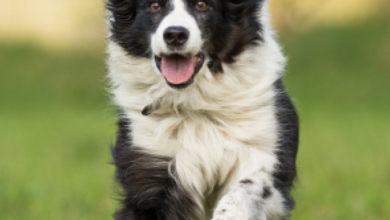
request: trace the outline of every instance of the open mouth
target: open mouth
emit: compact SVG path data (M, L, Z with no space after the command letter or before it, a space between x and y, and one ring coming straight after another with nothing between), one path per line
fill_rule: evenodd
M194 79L194 76L198 73L202 66L204 61L204 53L200 53L196 55L185 56L180 54L164 55L160 57L156 56L155 55L155 59L157 67L160 71L164 77L169 86L179 89L185 88L193 83Z

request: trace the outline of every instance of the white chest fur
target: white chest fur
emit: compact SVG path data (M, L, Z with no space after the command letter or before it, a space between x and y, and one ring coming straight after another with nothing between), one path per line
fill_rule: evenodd
M133 144L157 155L168 156L174 158L176 171L182 184L188 189L202 195L213 187L223 183L230 185L228 179L238 179L233 177L237 173L245 175L255 169L264 169L272 172L276 162L275 152L277 139L277 122L275 117L274 104L275 92L272 84L281 76L277 73L282 72L285 61L276 42L270 37L268 43L246 51L237 58L238 62L233 65L224 65L224 74L214 75L208 71L207 67L203 67L197 76L195 84L182 91L176 91L168 87L150 59L129 57L119 46L112 42L109 45L109 58L110 76L113 86L113 92L116 104L125 110L126 115L131 120ZM143 108L152 103L158 103L159 108L147 117L141 114Z
M228 179L232 178L239 169L241 175L251 172L251 168L262 169L272 171L276 160L274 155L275 151L277 134L277 128L272 103L244 113L230 116L205 111L191 114L161 113L157 111L148 117L135 112L129 112L132 122L132 130L133 144L155 154L174 158L176 171L181 182L187 188L193 190L202 195L216 186L228 183Z

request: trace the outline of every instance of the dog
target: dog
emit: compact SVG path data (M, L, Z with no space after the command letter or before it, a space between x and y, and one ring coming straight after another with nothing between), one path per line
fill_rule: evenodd
M121 205L114 215L115 220L289 220L295 203L290 194L296 174L296 159L298 148L299 125L295 108L283 85L282 78L286 61L271 26L267 0L108 0L108 67L113 99L119 110L118 137L112 149L117 181L121 187Z

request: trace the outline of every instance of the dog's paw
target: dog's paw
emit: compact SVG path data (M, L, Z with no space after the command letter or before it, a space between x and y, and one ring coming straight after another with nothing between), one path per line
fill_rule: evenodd
M248 218L246 218L247 210L245 210L245 205L240 201L235 200L231 194L229 195L228 195L223 198L222 199L219 204L214 211L212 220L244 220Z
M212 219L213 220L238 220L243 219L242 216L229 209L224 208L220 210L216 210L214 213L214 215Z
M228 209L223 209L219 210L216 210L212 219L213 220L266 220L266 216L265 216L264 212L249 213L244 213L243 211L245 210L237 210L238 212L233 211Z
M255 207L246 203L247 202L238 200L231 195L228 196L223 198L221 202L214 211L212 220L266 220L266 216L261 208L262 207Z
M213 216L212 220L266 220L266 216L262 209L259 207L248 206L248 204L242 203L238 202L240 201L229 200L225 197L225 201L217 207L213 214Z

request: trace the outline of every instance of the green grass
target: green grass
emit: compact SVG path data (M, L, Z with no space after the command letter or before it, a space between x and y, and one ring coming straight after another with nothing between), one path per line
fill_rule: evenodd
M49 53L34 47L26 45L12 46L0 45L0 70L1 74L0 99L0 135L0 219L109 219L114 207L112 178L113 174L113 167L107 163L111 161L109 146L114 141L115 133L115 108L110 105L104 87L105 71L103 55L103 50L93 53L67 53L61 54Z
M114 185L112 179L114 170L110 163L109 145L115 140L115 107L111 105L105 87L105 70L103 49L92 52L69 51L61 53L49 52L34 46L0 43L0 220L53 219L109 219L116 206ZM298 205L293 214L293 219L338 220L384 220L390 218L390 86L390 27L386 20L374 20L347 27L319 28L302 33L287 31L281 33L281 41L289 58L285 83L299 110L301 122L301 143L298 157L299 177L294 194Z
M301 121L301 144L298 158L299 178L296 189L294 193L298 203L293 219L305 219L328 220L333 219L370 220L379 219L384 220L390 218L390 118L389 114L390 104L390 27L385 21L369 21L349 27L315 29L309 32L297 35L284 34L282 40L286 52L290 58L287 70L287 86L298 107Z

